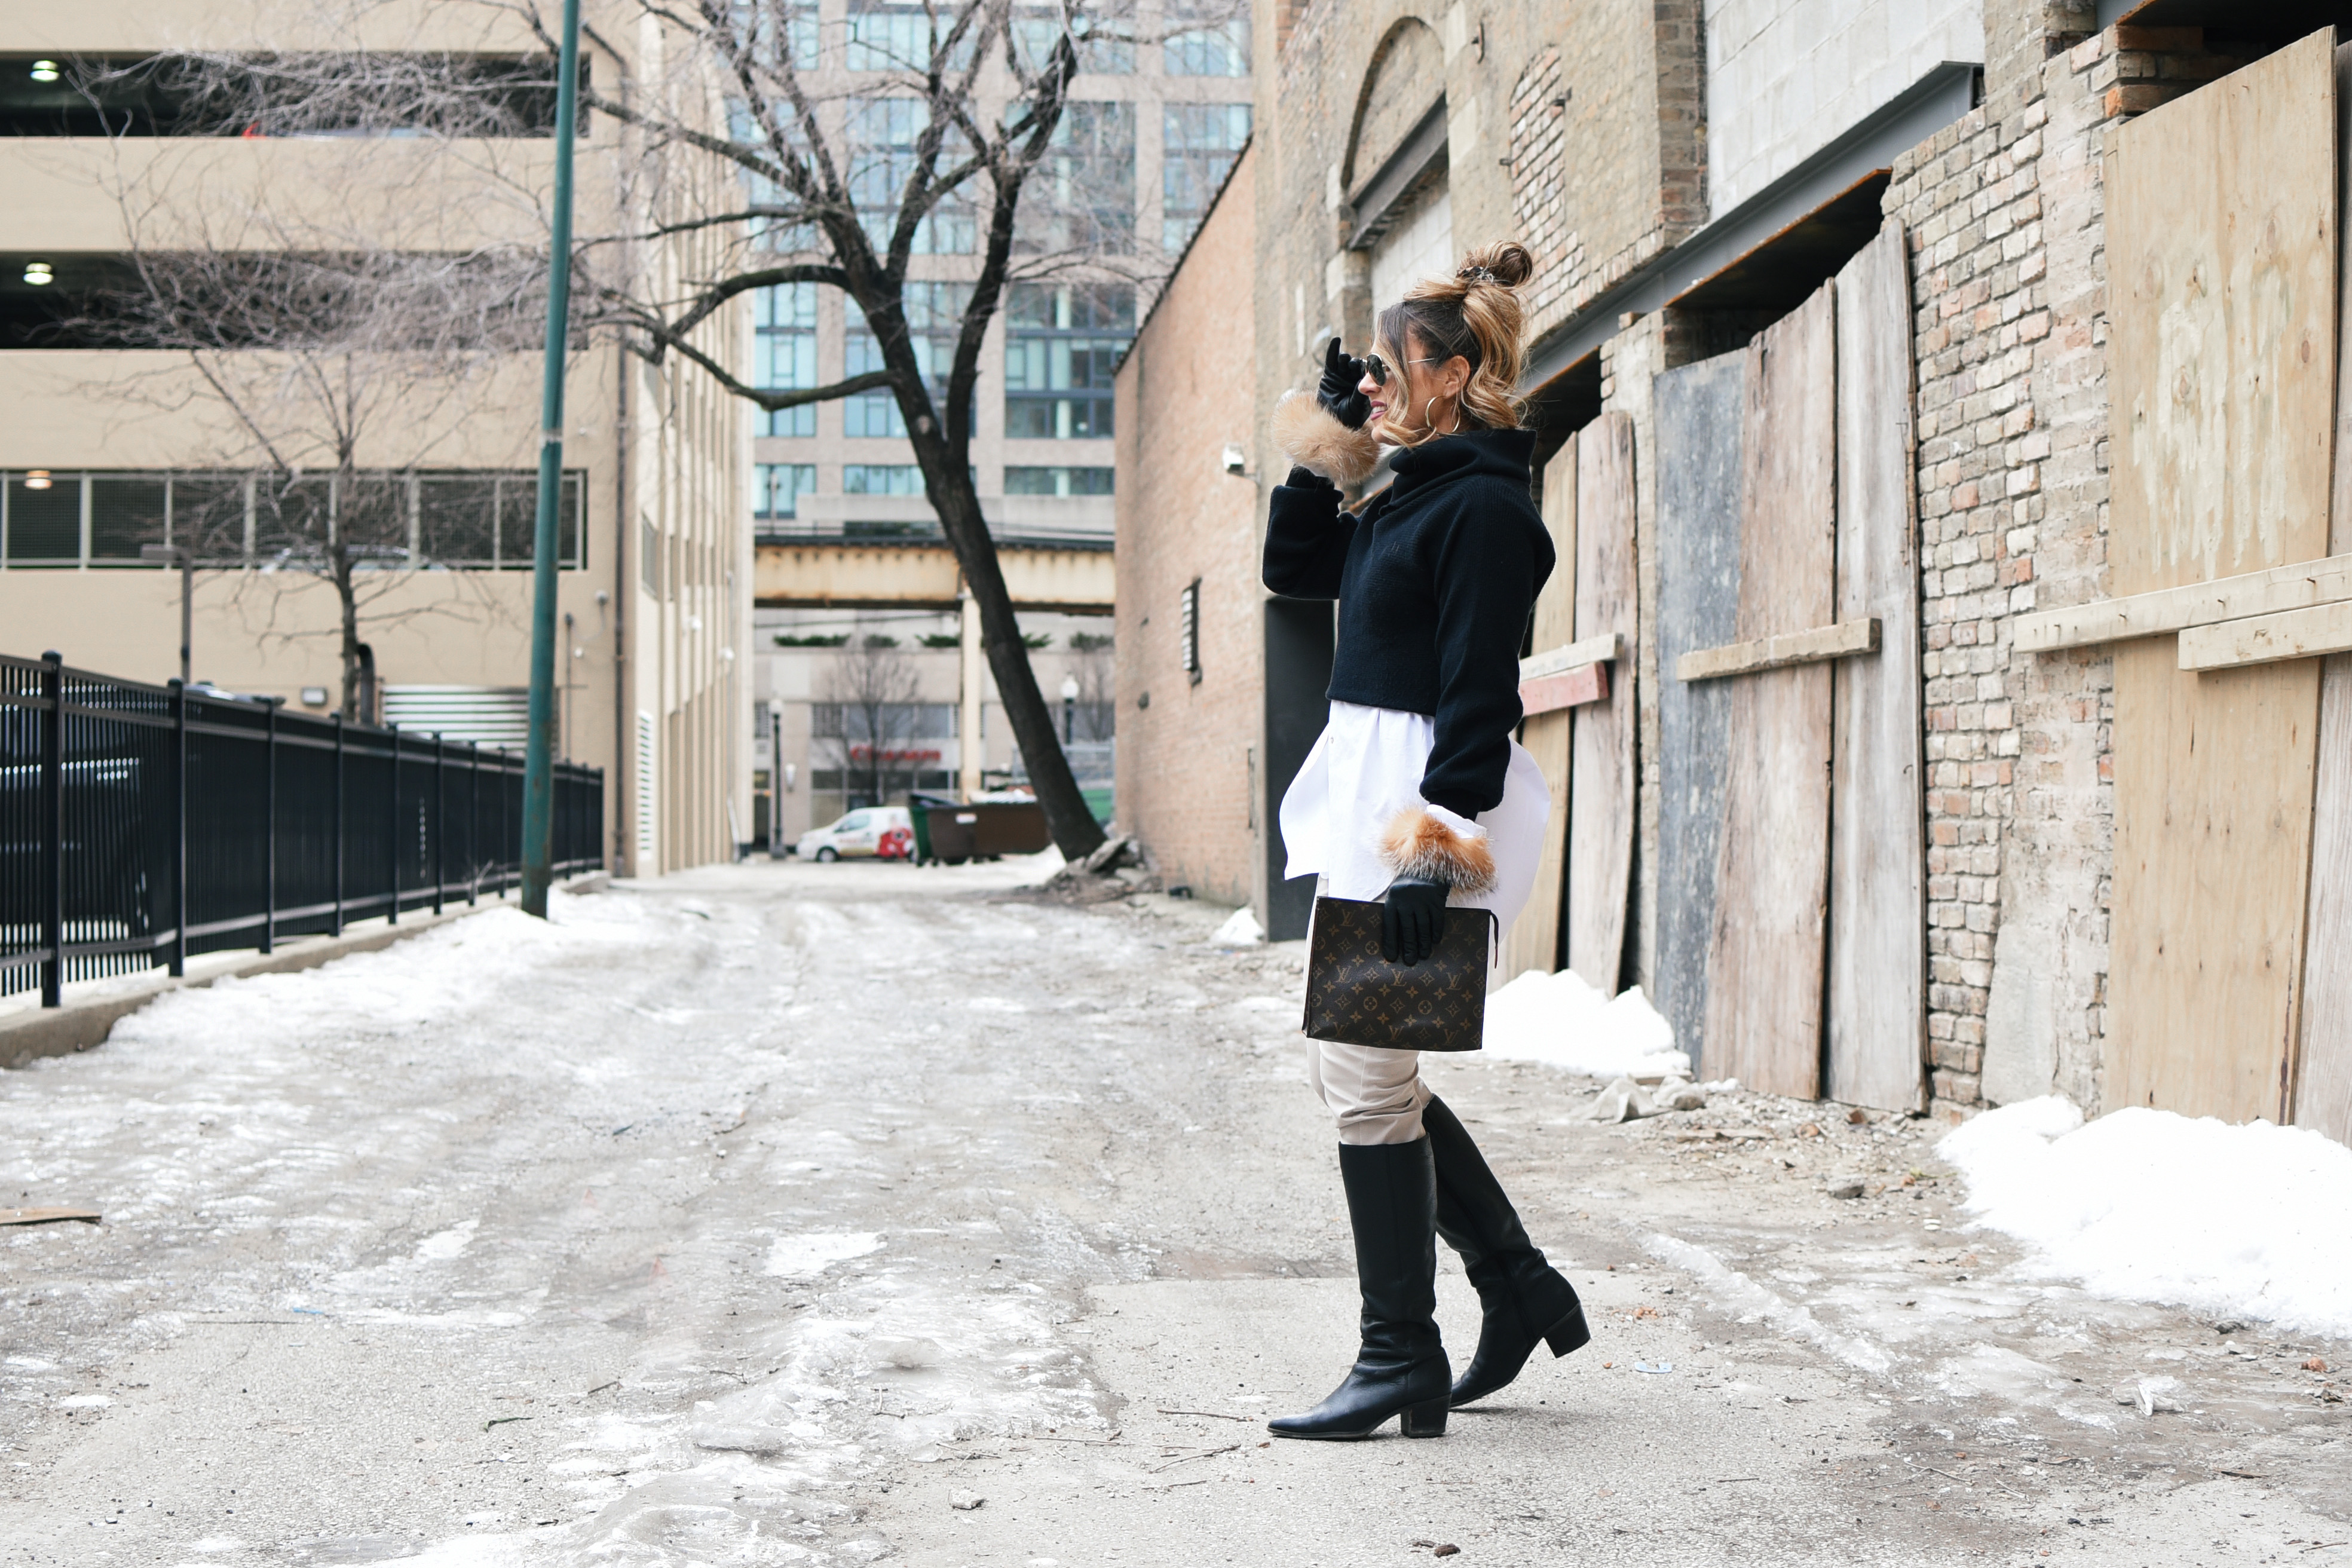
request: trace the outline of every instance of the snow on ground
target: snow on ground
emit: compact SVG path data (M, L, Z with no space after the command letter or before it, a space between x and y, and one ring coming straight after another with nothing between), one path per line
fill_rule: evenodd
M793 1196L821 1166L859 1166L891 1131L872 1114L939 1069L889 1058L845 1064L842 1084L791 1048L820 1016L845 1016L857 1037L938 1037L962 986L952 960L999 961L1034 945L1024 916L952 904L914 920L893 903L803 906L793 914L806 948L784 948L740 906L688 896L656 900L622 893L553 900L550 922L501 907L306 973L256 976L171 994L117 1026L102 1052L46 1063L0 1087L0 1185L96 1198L115 1237L146 1237L154 1252L232 1235L247 1238L234 1258L143 1321L149 1338L174 1340L198 1312L241 1321L298 1314L333 1324L432 1337L471 1364L538 1364L634 1300L570 1254L642 1243L621 1214L687 1161L722 1171L709 1137L672 1138L683 1105L751 1106L768 1083L794 1085L789 1142L763 1121L731 1145L748 1178L732 1199L673 1200L650 1266L666 1327L642 1340L605 1396L489 1436L553 1431L541 1459L570 1518L503 1530L485 1512L470 1536L425 1546L426 1563L670 1563L688 1537L691 1561L730 1561L779 1521L833 1524L848 1515L835 1497L873 1467L984 1436L1100 1427L1096 1392L1058 1343L1059 1302L1013 1278L924 1256L898 1229L826 1225ZM769 1320L742 1339L747 1376L712 1392L713 1354L735 1306ZM985 885L1049 877L1060 859L1048 851L962 879ZM866 1542L814 1540L758 1561L855 1561ZM876 1029L869 966L892 975L906 1010ZM498 1144L465 1117L510 1095ZM973 1220L972 1243L1013 1252L993 1220ZM297 1238L291 1259L260 1262L272 1235ZM498 1463L530 1464L528 1449L493 1448Z
M2053 1095L1980 1115L1943 1140L1937 1150L1969 1183L1968 1213L2034 1249L2027 1267L2042 1277L2077 1279L2093 1294L2271 1322L2284 1329L2352 1338L2352 1150L2315 1131L2258 1121L2242 1125L2130 1107L2085 1124L2078 1107Z
M1609 999L1570 969L1550 975L1530 970L1489 995L1484 1034L1484 1051L1494 1058L1534 1061L1564 1070L1604 1079L1670 1071L1687 1074L1691 1065L1686 1056L1675 1050L1672 1028L1637 986Z

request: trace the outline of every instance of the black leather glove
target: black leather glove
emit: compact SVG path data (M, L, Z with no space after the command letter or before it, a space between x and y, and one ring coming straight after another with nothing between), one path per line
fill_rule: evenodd
M1339 338L1335 336L1328 344L1325 365L1317 392L1318 403L1349 429L1360 429L1370 416L1370 400L1357 387L1367 371L1363 361L1345 354Z
M1434 953L1445 928L1448 887L1441 884L1399 881L1390 887L1383 906L1381 949L1384 960L1411 967Z

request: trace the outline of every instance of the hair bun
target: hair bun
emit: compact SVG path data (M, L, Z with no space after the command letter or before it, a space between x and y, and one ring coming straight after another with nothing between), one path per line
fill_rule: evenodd
M1524 246L1512 240L1473 249L1465 255L1455 279L1466 285L1493 284L1514 289L1532 277L1535 258Z

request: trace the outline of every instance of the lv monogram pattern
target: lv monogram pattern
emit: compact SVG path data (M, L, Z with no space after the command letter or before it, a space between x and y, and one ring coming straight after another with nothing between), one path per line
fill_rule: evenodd
M1467 1051L1481 1047L1489 947L1496 920L1491 911L1451 909L1436 953L1411 968L1381 958L1381 903L1323 897L1317 899L1310 945L1304 1028L1309 1037L1366 1047L1419 1051Z

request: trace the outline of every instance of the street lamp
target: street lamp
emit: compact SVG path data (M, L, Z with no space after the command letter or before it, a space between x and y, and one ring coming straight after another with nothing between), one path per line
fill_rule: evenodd
M1065 706L1065 745L1070 744L1074 739L1075 703L1079 694L1079 685L1074 674L1066 674L1061 684L1060 692Z
M142 560L178 565L181 574L181 606L180 677L184 686L191 683L192 632L192 593L194 553L185 546L149 543L141 546Z

